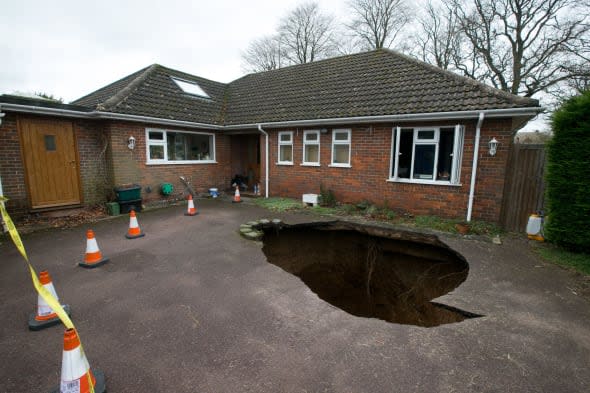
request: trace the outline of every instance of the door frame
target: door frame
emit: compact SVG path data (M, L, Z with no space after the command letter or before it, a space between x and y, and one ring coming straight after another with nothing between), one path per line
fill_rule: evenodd
M17 115L17 128L19 139L21 161L23 165L24 173L24 182L26 187L27 199L30 211L36 211L55 210L81 206L84 202L84 198L81 175L80 172L80 158L76 131L72 120L65 118L59 118L31 115ZM25 154L25 149L27 148L24 144L22 125L23 121L39 122L40 121L48 121L46 120L57 121L70 124L71 128L74 145L74 151L76 162L76 173L78 186L79 202L77 203L66 203L37 207L33 207L30 181Z

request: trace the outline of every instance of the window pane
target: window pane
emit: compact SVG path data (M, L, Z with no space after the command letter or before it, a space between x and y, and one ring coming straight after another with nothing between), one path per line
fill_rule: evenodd
M187 160L191 161L208 160L214 159L212 149L212 136L199 134L180 133L168 132L167 136L168 156L168 161L178 161Z
M168 132L167 137L167 142L168 160L171 161L182 160L186 160L186 152L185 139L183 134Z
M163 134L163 132L150 131L148 134L150 140L162 140L164 139Z
M304 161L306 162L319 163L319 146L317 145L309 145L305 146L305 154Z
M56 151L56 146L55 135L44 135L44 139L45 143L46 151Z
M283 133L285 134L280 134L280 141L283 142L291 142L291 134L289 133Z
M292 146L290 145L284 145L280 146L280 152L279 161L284 162L292 162Z
M414 179L433 179L434 162L435 150L435 145L415 145L414 172Z
M400 137L400 143L398 163L398 178L410 178L410 170L412 157L413 135L413 130L401 130Z
M158 145L156 146L149 146L149 155L150 155L149 159L153 160L158 159L164 159L164 146Z
M449 181L453 169L452 165L453 159L454 129L441 129L440 134L439 147L439 151L437 167L437 180Z
M350 146L346 144L341 144L343 145L334 145L334 147L333 152L334 150L333 163L336 164L349 164L349 150Z
M334 132L334 140L339 141L347 141L349 138L349 133L346 131L342 131L338 132Z
M316 133L306 133L305 136L305 140L308 141L317 141L318 139L318 134Z
M418 134L417 139L426 140L433 140L435 135L435 131L433 130L427 130L425 131L418 131Z

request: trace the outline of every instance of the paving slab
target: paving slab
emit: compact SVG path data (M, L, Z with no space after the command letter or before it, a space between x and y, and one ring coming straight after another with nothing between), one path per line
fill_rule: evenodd
M90 364L105 373L108 392L543 392L588 392L590 385L590 301L577 290L584 280L573 272L539 261L521 239L503 239L503 245L442 235L440 239L464 255L470 266L469 277L460 287L436 301L485 316L431 328L394 324L376 319L354 317L320 299L297 278L266 261L259 242L242 238L239 225L264 218L281 218L285 223L306 222L315 218L305 214L274 214L247 203L233 204L220 200L196 200L200 215L187 218L184 205L137 214L145 238L126 240L127 216L70 229L41 231L24 236L25 245L36 270L49 269L61 301L69 304ZM63 329L59 326L36 332L28 331L27 318L36 306L36 296L26 266L11 243L5 241L0 247L0 310L4 318L0 330L0 392L47 392L60 381ZM90 271L76 266L85 256L86 229L93 228L99 247L110 263Z

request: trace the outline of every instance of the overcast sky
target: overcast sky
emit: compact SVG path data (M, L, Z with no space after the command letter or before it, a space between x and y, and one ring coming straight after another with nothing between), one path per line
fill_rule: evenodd
M220 82L228 82L242 76L240 54L252 39L274 32L280 18L301 1L295 0L259 0L237 1L226 0L200 1L160 0L126 1L122 0L80 1L61 0L53 1L17 0L3 3L0 10L0 93L40 91L60 97L68 102L151 64L156 63ZM321 8L336 15L344 15L345 0L319 0Z
M210 1L154 0L131 1L119 0L83 1L60 0L50 1L17 0L4 1L0 9L0 94L16 92L42 92L71 101L151 64L155 63L220 82L229 82L242 76L241 53L253 39L274 33L281 17L304 0L214 0ZM344 22L347 17L346 0L318 0L321 8Z

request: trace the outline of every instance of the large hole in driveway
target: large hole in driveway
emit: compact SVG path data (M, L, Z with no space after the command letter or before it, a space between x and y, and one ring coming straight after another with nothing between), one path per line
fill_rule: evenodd
M459 322L478 315L430 301L454 290L468 277L469 265L462 256L442 243L435 236L342 222L297 225L264 229L263 251L269 262L300 278L307 286L323 300L355 316L377 318L394 323L431 327L449 323Z

